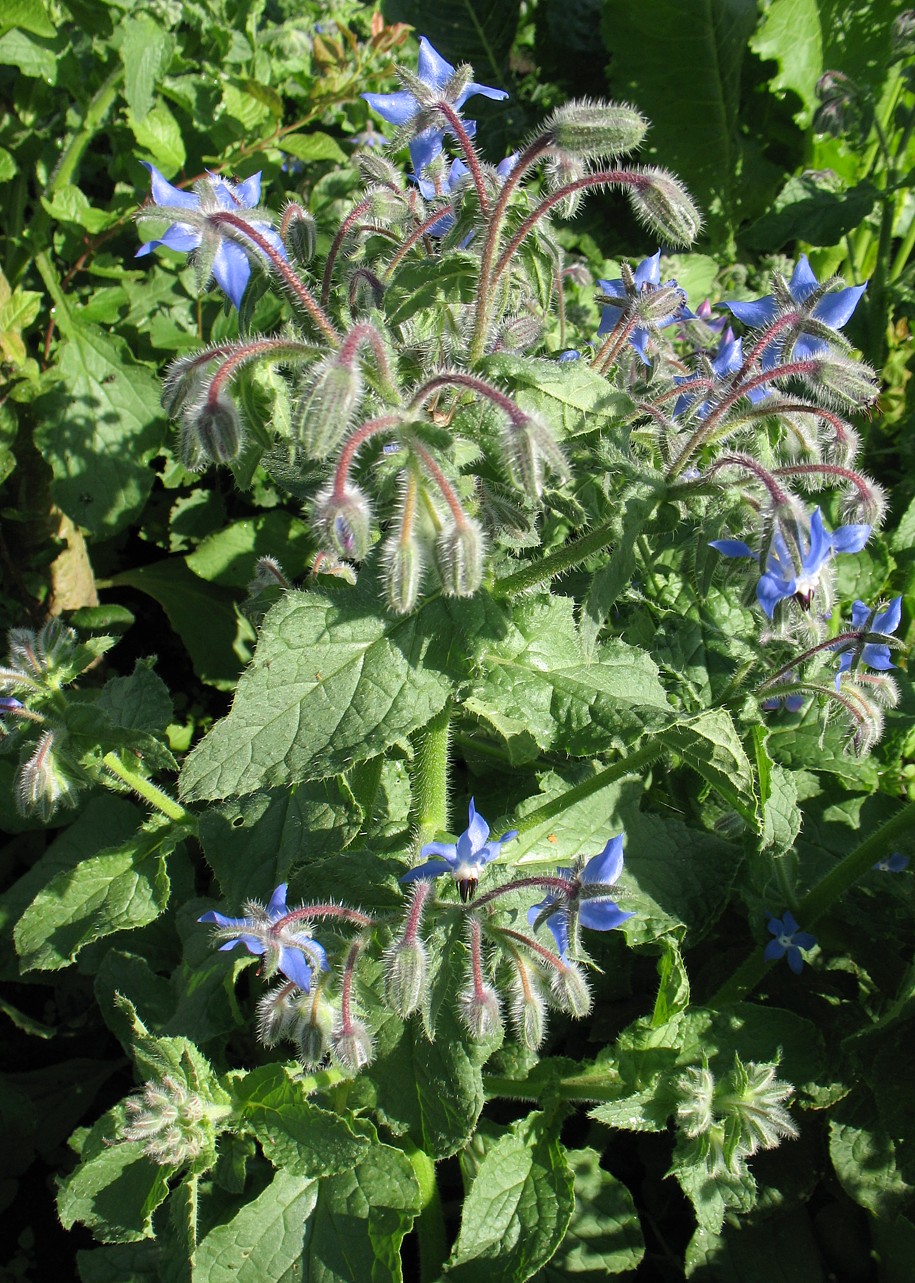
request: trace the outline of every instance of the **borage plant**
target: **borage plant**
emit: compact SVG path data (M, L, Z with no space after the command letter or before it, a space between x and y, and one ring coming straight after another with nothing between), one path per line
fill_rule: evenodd
M230 709L183 762L178 803L149 778L171 764L158 745L160 684L148 667L75 695L57 675L65 638L68 683L92 660L69 635L14 636L2 714L21 747L19 803L47 817L105 783L134 789L156 812L139 837L51 875L16 928L25 966L61 966L87 944L132 926L96 964L98 996L143 1085L78 1139L80 1162L61 1186L59 1212L110 1245L82 1256L83 1277L208 1277L231 1266L258 1278L401 1278L401 1241L415 1227L421 1276L513 1280L633 1272L644 1254L640 1210L658 1270L713 1267L718 1252L757 1251L764 1217L805 1218L827 1106L833 1170L855 1198L854 1145L899 1134L892 1103L875 1106L881 1060L893 1059L912 975L883 948L897 902L883 871L911 830L914 809L877 795L882 777L869 759L895 701L901 599L887 600L874 548L885 500L857 465L856 417L874 407L877 381L841 332L862 292L815 276L804 259L760 301L690 302L657 253L599 283L599 324L563 302L576 277L552 218L571 216L591 189L622 192L656 246L689 245L701 230L697 208L671 173L631 162L648 123L627 105L573 101L497 166L482 158L463 107L477 95L502 98L422 41L418 73L401 68L402 89L368 99L386 122L391 146L359 157L365 189L332 236L294 201L277 216L261 205L259 178L206 177L184 192L152 169L152 198L138 216L164 246L192 252L201 289L213 278L239 312L239 335L173 362L164 385L186 470L228 465L240 486L307 509L314 571L299 587L287 579L282 546L260 563L248 605L259 639ZM211 900L194 900L180 841L196 833L209 869ZM267 335L250 331L266 291L285 301L285 322ZM667 1171L689 1200L678 1204L651 1181ZM172 895L168 938L149 935ZM392 160L404 147L415 171L405 177ZM801 836L802 803L816 840Z

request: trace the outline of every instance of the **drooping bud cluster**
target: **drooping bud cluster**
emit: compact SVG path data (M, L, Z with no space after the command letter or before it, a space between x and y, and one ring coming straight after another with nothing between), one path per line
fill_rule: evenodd
M687 1155L693 1152L704 1161L710 1176L738 1175L744 1170L747 1160L760 1150L776 1148L783 1139L797 1137L798 1131L784 1105L795 1092L792 1085L776 1078L776 1064L743 1063L735 1054L733 1067L726 1077L716 1081L707 1065L690 1067L676 1082L679 1100L675 1115L684 1140L683 1148Z
M192 1162L213 1146L215 1135L211 1113L199 1095L177 1079L165 1074L160 1080L147 1082L140 1098L130 1098L125 1105L126 1121L120 1133L124 1141L141 1144L146 1155L159 1165L179 1168Z

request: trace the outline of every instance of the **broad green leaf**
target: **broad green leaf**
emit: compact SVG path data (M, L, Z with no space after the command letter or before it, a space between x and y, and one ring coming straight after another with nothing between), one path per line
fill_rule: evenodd
M458 684L469 675L473 651L497 622L482 595L469 600L429 599L413 615L394 619L382 614L376 582L363 571L358 586L324 584L307 592L290 592L265 616L254 660L241 678L230 715L217 724L186 762L180 787L187 798L219 798L336 774L397 744L403 744L441 709Z
M615 779L601 788L593 784L600 771L596 765L582 763L576 768L546 773L540 779L541 793L525 800L517 809L511 823L498 821L493 826L496 834L518 822L522 832L504 852L518 865L569 864L578 854L593 855L602 850L609 837L624 828L622 816L627 807L636 805L642 785ZM526 818L545 807L545 815L536 821ZM577 789L580 794L571 801L569 797Z
M148 464L161 445L164 431L157 380L147 368L133 361L123 340L110 338L94 328L69 323L58 350L59 383L38 402L40 417L35 440L54 474L53 489L57 501L73 520L100 538L109 538L133 521L147 500L155 476Z
M118 1244L87 1251L83 1249L75 1253L80 1283L160 1283L162 1276L159 1244L145 1241L137 1244Z
M555 1253L566 1231L574 1208L574 1177L566 1160L565 1151L542 1114L533 1114L513 1125L509 1132L488 1148L464 1202L460 1231L445 1271L448 1277L483 1283L506 1283L531 1279Z
M515 34L520 7L518 0L443 0L432 10L420 0L385 0L383 8L388 23L407 22L426 36L450 63L468 62L473 68L475 81L504 89L504 66ZM481 98L474 99L475 112Z
M277 884L288 880L291 872L298 865L342 852L358 835L363 813L347 796L339 780L332 778L314 783L307 782L265 793L259 793L206 810L200 817L200 838L208 862L216 875L225 898L231 905L240 906L251 897L266 902Z
M82 861L76 868L59 872L31 903L15 928L15 942L24 970L54 970L67 966L85 945L121 930L142 926L154 920L166 908L170 886L165 859L185 834L183 828L170 824L160 824L143 829L125 842Z
M0 37L0 66L7 66L17 69L20 74L33 79L39 79L50 85L54 85L57 81L58 67L58 57L54 50L40 44L23 31L13 28Z
M18 166L15 158L12 153L5 148L0 147L0 182L7 182L15 175L18 170Z
M540 415L556 431L560 440L590 432L597 432L624 421L632 413L633 405L629 396L611 386L607 379L593 371L586 361L559 362L499 353L487 358L482 365L483 372L498 383L511 386L513 398L523 410Z
M714 709L682 721L660 732L659 737L666 746L675 752L733 805L748 823L756 825L757 800L754 773L730 714L725 709Z
M556 740L570 755L587 756L607 752L622 733L633 739L669 714L669 705L655 665L646 653L615 641L598 648L591 664L585 661L573 615L574 603L570 598L541 597L521 603L515 610L509 631L481 656L482 676L472 689L470 711L480 711L498 731L497 717L503 719L509 742L517 735L532 737L539 748L546 749Z
M235 588L245 589L253 578L258 558L271 555L280 561L287 575L294 578L305 570L307 555L314 552L314 542L307 525L303 520L281 510L271 510L241 521L234 522L206 537L186 559L186 563L192 572L204 580Z
M279 1170L268 1185L257 1197L240 1207L235 1215L212 1228L198 1245L194 1265L193 1278L201 1283L291 1283L294 1278L302 1278L302 1260L308 1233L308 1221L315 1207L318 1195L318 1182Z
M655 1028L664 1024L689 1006L690 996L690 988L688 976L682 957L675 941L670 937L666 937L661 940L662 952L658 962L658 970L660 982L651 1021Z
M209 684L221 689L233 688L248 654L248 644L253 638L252 626L240 613L232 594L226 589L208 584L192 572L182 558L171 558L164 561L135 567L112 577L112 583L135 588L151 596L162 605L174 630L185 645L198 675Z
M281 150L304 162L319 161L331 161L342 164L347 161L347 157L336 140L329 135L320 131L316 131L309 133L292 133L284 135L278 144Z
M721 1231L725 1216L730 1211L747 1213L754 1208L756 1196L756 1184L751 1174L745 1170L737 1175L722 1173L710 1174L704 1158L696 1153L696 1144L684 1141L681 1133L675 1151L672 1172L692 1206L701 1231L708 1235L717 1236Z
M814 91L816 83L823 71L823 34L821 24L821 6L818 0L774 0L764 8L760 23L748 44L761 59L777 62L779 70L768 82L769 91L780 97L790 90L798 96L802 105L795 118L802 127L808 125L817 100Z
M300 1084L290 1079L281 1065L273 1064L260 1067L235 1080L232 1087L243 1121L240 1125L248 1129L259 1141L266 1156L276 1168L295 1175L317 1177L349 1172L366 1156L371 1142L355 1133L344 1118L320 1107L306 1098Z
M814 246L832 246L860 225L871 214L878 197L877 189L867 181L848 188L837 178L810 171L789 178L768 211L748 228L741 236L751 248L763 250L779 249L800 239Z
M137 121L142 121L148 114L153 104L157 84L168 69L176 43L175 36L165 31L151 15L142 13L128 15L118 29L115 40L125 71L124 93L131 113Z
M168 1195L169 1169L150 1161L138 1143L118 1143L118 1126L123 1120L122 1110L118 1109L101 1118L87 1135L82 1146L80 1163L62 1183L57 1201L59 1215L65 1230L79 1222L87 1226L100 1242L127 1243L153 1237L152 1214Z
M155 164L167 175L171 175L183 168L186 161L186 152L180 124L165 102L158 100L143 117L139 118L128 108L126 118L139 148L149 154Z
M420 1191L409 1160L399 1149L375 1143L354 1170L332 1175L320 1182L317 1204L309 1220L303 1277L310 1283L350 1283L354 1280L369 1280L373 1283L402 1283L401 1244L420 1209Z
M747 43L758 18L755 0L697 0L686 6L679 0L647 0L635 6L604 0L602 34L612 57L609 79L610 96L634 103L653 122L644 153L651 162L671 163L712 222L724 230L734 225L741 146L737 125L741 71ZM674 68L688 68L688 73L671 79Z
M854 1201L880 1219L891 1220L911 1203L912 1187L901 1167L897 1142L882 1124L870 1093L859 1089L851 1099L841 1102L830 1118L829 1151L833 1167L844 1190Z
M712 1237L701 1229L696 1232L687 1249L685 1277L705 1283L756 1283L764 1279L768 1283L826 1283L836 1276L825 1267L817 1239L825 1232L818 1216L816 1234L807 1207L780 1209L777 1221L767 1220L754 1224L743 1221L738 1225L726 1223L720 1236ZM869 1265L866 1242L861 1263L866 1270ZM831 1246L841 1252L844 1260L850 1259L834 1239ZM848 1219L844 1208L840 1215Z
M81 189L71 183L54 189L51 199L42 196L42 204L46 211L56 222L73 223L91 233L96 234L119 221L120 215L116 212L110 212L93 207Z
M427 326L431 318L438 318L447 304L472 303L476 297L479 286L479 259L468 253L457 252L444 259L408 260L398 271L385 296L385 307L388 324L393 327L419 315L419 321Z
M556 1253L537 1277L544 1283L599 1283L608 1276L635 1271L642 1259L645 1249L640 1225L629 1189L600 1166L600 1156L594 1149L568 1150L565 1156L574 1177L574 1211L567 1231Z
M46 4L41 0L7 0L0 23L0 34L11 28L17 28L28 31L37 36L49 38L56 34L56 29L49 16Z
M110 678L104 686L94 707L104 714L114 725L156 734L163 732L173 714L172 698L166 685L150 666L151 661L137 661L134 671L130 676Z

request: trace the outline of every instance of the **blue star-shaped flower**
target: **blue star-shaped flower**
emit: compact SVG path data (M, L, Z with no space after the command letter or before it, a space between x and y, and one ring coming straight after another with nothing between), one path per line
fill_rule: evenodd
M732 330L728 327L724 330L716 352L710 363L712 373L717 380L723 380L740 369L743 363L742 340L735 337ZM696 392L690 392L690 386L703 376L693 374L688 376L674 376L674 382L681 387L681 392L675 404L673 415L676 419L694 404L700 394ZM709 412L711 403L707 395L697 406L695 412L698 419L705 419ZM750 399L758 399L765 395L764 391L758 390L750 395Z
M471 174L466 164L456 157L452 161L444 182L437 187L436 183L418 173L411 175L412 180L416 183L424 199L428 201L450 195L457 191ZM454 225L455 215L446 211L428 230L429 234L443 236ZM517 153L512 153L496 166L496 172L503 181L509 176L517 161ZM461 243L461 248L466 248L472 240L475 233L471 232Z
M841 329L851 317L866 288L866 285L848 287L824 294L815 302L810 313L812 319L833 329ZM779 304L774 294L751 302L730 301L722 304L750 328L761 329L772 323L779 314ZM811 269L806 255L801 255L787 286L792 301L800 310L814 292L820 291L820 284ZM793 345L792 359L805 360L826 348L823 338L801 334ZM764 368L773 368L778 348L766 349L763 359Z
M189 253L200 248L203 238L204 214L221 209L235 214L259 206L261 187L261 174L257 173L238 183L230 182L218 175L209 175L195 185L193 191L185 191L171 185L151 163L142 162L151 174L153 206L163 206L163 216L173 215L182 209L193 215L185 222L179 220L171 224L162 236L141 246L135 256L144 256L162 245L178 252ZM212 262L212 275L235 307L239 307L250 276L251 267L247 253L237 242L223 235L219 239ZM285 259L286 253L281 240L267 220L250 219L251 226Z
M517 837L517 830L511 830L497 839L489 840L490 829L488 824L476 811L472 797L469 804L469 825L455 843L431 842L422 846L421 855L435 857L411 870L399 879L403 883L436 877L450 871L459 887L461 899L464 903L473 898L482 868L500 855L501 846Z
M873 867L875 870L893 873L899 873L904 871L909 865L910 861L910 857L899 852L895 852L875 863Z
M569 879L569 892L552 891L539 903L528 909L528 921L533 926L544 921L554 938L559 955L564 961L568 950L570 917L590 930L608 931L618 927L635 914L620 909L610 893L624 866L623 838L621 834L610 839L601 853L586 862L580 861L575 868L561 868L557 870L558 876Z
M597 335L602 336L610 332L617 324L623 315L628 302L625 282L620 277L613 280L598 279L598 284L603 292L618 302L601 306L601 318ZM660 288L660 249L654 255L641 261L633 273L634 285L642 292ZM629 341L636 350L644 364L649 364L647 346L653 331L645 327L635 327L629 337ZM653 327L655 331L690 318L694 316L685 305L685 294L684 304L670 315L656 322ZM676 280L669 280L665 286L676 288Z
M803 607L808 608L822 572L833 553L855 553L863 548L871 532L870 525L843 525L831 533L826 529L819 507L811 516L808 536L798 529L796 533L801 565L797 565L797 555L792 553L781 530L775 530L766 560L766 568L756 588L757 598L768 618L772 619L777 605L781 600L797 597ZM759 555L743 541L726 539L711 541L710 545L727 557L749 557L759 560Z
M901 596L892 600L884 610L872 615L872 609L860 600L856 600L852 609L852 630L893 635L901 622ZM860 650L860 665L879 671L884 671L896 667L890 659L890 648L886 643L866 642ZM835 679L836 689L839 689L841 675L851 669L856 647L852 646L841 654L839 668Z
M405 126L424 110L425 106L415 94L406 89L394 93L386 94L365 93L361 95L383 119L398 127ZM439 54L425 37L421 37L418 64L418 77L435 95L446 89L456 69ZM441 153L445 129L431 127L422 130L410 141L409 148L414 169L418 173ZM471 96L478 94L494 100L505 100L508 92L469 81L449 105L458 111ZM472 138L476 130L475 122L467 120L463 124Z
M248 917L230 918L214 910L208 911L199 918L199 923L216 923L218 936L230 937L220 947L220 951L230 950L241 944L252 954L264 956L264 969L268 976L280 972L305 992L309 991L313 970L327 970L326 954L322 946L305 932L295 930L295 924L278 932L272 930L274 924L289 914L286 901L287 884L283 883L276 888L266 908L256 903L247 904Z
M814 936L808 932L800 930L792 914L786 910L780 920L769 913L767 926L769 931L775 938L766 945L764 952L765 960L772 961L787 956L788 965L794 974L800 974L804 961L801 955L801 950L808 950L814 947L817 942Z

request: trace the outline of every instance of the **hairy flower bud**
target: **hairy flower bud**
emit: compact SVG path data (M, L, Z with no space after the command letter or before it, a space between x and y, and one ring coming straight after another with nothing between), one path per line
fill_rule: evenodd
M377 185L367 189L366 196L368 203L367 215L370 219L382 226L402 221L407 212L407 202L404 194L386 185Z
M404 614L413 609L418 598L424 565L424 553L422 543L414 536L405 540L397 532L385 542L382 554L384 580L388 604L396 613Z
M388 1004L401 1018L405 1018L421 1006L426 987L428 966L426 949L421 939L415 937L411 940L398 939L385 954L385 993Z
M460 1017L474 1041L482 1041L498 1035L502 1029L502 1017L499 997L494 987L484 986L478 989L472 983L460 995L458 1001L458 1010Z
M797 1138L798 1131L783 1104L795 1093L792 1084L776 1079L776 1065L750 1062L745 1066L735 1054L735 1064L718 1096L717 1107L723 1116L730 1114L736 1119L740 1133L740 1148L748 1157L761 1149L777 1148L783 1138Z
M371 531L371 511L368 499L360 489L351 483L346 484L339 490L331 481L317 495L314 502L313 519L318 537L324 547L348 560L361 560L368 550Z
M214 398L207 397L202 403L188 408L183 419L179 442L179 451L182 463L187 470L193 472L205 470L209 463L230 463L239 456L244 438L244 431L240 413L231 399L220 393Z
M707 1067L690 1066L675 1084L680 1100L676 1110L678 1124L688 1138L694 1139L709 1131L715 1122L715 1079Z
M550 135L552 147L561 152L566 152L585 160L624 155L638 148L644 139L649 123L634 107L624 104L576 100L563 105L547 120L546 129Z
M438 537L434 546L434 555L444 594L448 596L464 597L473 595L480 586L483 570L484 538L478 522L466 516L460 524L454 520L447 522Z
M304 266L311 262L315 254L317 237L315 218L310 213L297 204L291 203L283 213L281 228L282 238L288 252L296 261Z
M70 808L77 806L79 792L83 784L76 777L74 769L64 758L60 750L61 732L49 729L43 733L31 755L20 766L15 778L16 806L19 813L25 816L37 815L46 824L61 807Z
M873 370L865 363L846 357L834 350L816 357L814 371L805 377L809 383L821 393L826 392L838 402L849 403L858 408L866 408L874 404L879 393L879 383Z
M322 985L314 985L309 995L300 994L297 1004L297 1017L291 1028L289 1035L297 1045L299 1059L305 1068L311 1068L319 1064L328 1052L336 1017L334 1009L324 997Z
M526 415L522 422L508 421L502 434L502 449L505 460L515 483L525 490L534 502L538 502L543 491L545 474L548 470L561 479L568 475L566 459L548 427L538 419Z
M656 167L646 167L641 172L641 181L627 188L627 193L634 212L641 222L662 240L679 245L689 245L697 238L702 225L701 215L685 188L668 172Z
M544 168L544 175L548 190L552 193L558 192L565 186L585 176L588 164L577 156L562 152L549 158ZM568 193L554 208L558 216L567 219L573 219L580 209L583 198L583 191L576 191Z
M125 1141L142 1144L144 1152L156 1163L177 1168L193 1160L213 1144L214 1130L202 1098L182 1083L167 1075L160 1080L147 1082L141 1098L129 1099L125 1105L126 1121L120 1133Z
M330 357L320 363L310 387L294 406L292 418L292 433L309 459L325 459L335 452L348 433L359 406L363 389L361 370L357 361L344 362Z
M530 1051L536 1051L542 1043L546 1032L546 1006L538 973L519 955L512 958L513 968L511 999L511 1020L520 1041Z
M543 324L539 317L525 313L503 321L498 331L496 340L493 346L493 351L520 352L526 351L538 344L543 334Z
M374 1059L374 1043L371 1033L362 1021L351 1019L337 1025L330 1038L330 1051L335 1060L344 1068L356 1074Z
M576 963L564 962L559 966L552 969L550 976L551 993L557 1007L579 1019L589 1013L592 1003L592 997L586 977Z
M273 1047L290 1033L293 1023L297 1017L297 1004L293 1001L294 985L285 984L268 991L257 1003L257 1037L266 1047Z

